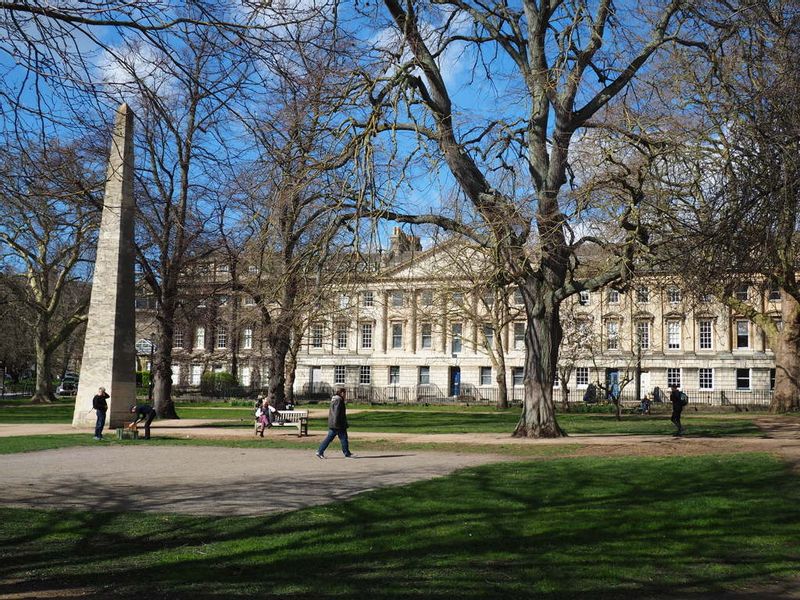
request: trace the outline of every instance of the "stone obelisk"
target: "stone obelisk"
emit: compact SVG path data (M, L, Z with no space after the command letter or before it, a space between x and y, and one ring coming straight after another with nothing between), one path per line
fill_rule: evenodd
M106 427L117 427L130 419L129 408L135 401L136 391L135 368L135 332L134 231L135 209L133 190L134 153L133 148L133 113L126 103L117 110L110 151L101 223L99 232L95 266L78 389L72 426L78 427L94 425L96 417L92 407L92 399L99 387L104 387L110 396Z

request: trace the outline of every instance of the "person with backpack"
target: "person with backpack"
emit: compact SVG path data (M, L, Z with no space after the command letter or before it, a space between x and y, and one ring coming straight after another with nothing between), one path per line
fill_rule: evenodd
M671 384L670 387L671 388L670 399L673 409L670 421L677 427L676 435L682 435L685 431L681 423L681 414L684 407L688 402L688 396L684 393L678 390L679 385Z
M325 459L324 453L331 441L338 435L345 459L353 456L349 449L349 445L347 431L348 425L345 406L346 388L339 388L331 399L329 411L328 422L329 431L326 437L321 444L315 454L318 459Z

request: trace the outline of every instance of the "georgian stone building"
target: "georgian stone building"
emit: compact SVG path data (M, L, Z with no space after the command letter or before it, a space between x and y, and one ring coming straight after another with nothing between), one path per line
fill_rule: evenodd
M418 239L397 230L392 235L390 249L375 272L361 275L331 291L330 306L311 317L297 359L295 394L328 394L333 387L346 386L362 399L410 401L459 397L495 401L498 371L503 371L512 401L522 399L525 321L519 293L493 290L478 252L448 241L423 251ZM712 298L698 297L681 288L680 279L652 275L622 290L612 288L578 294L563 306L565 339L560 362L569 364L567 385L571 400L580 400L591 382L606 388L619 381L625 398L634 400L637 379L641 395L676 382L700 403L767 403L774 380L774 361L761 330ZM222 292L200 295L194 306L189 305L176 332L173 379L179 387L197 386L205 370L230 371L234 362L242 386L260 388L266 380L258 316L251 299ZM780 318L780 297L775 292L744 284L737 294ZM208 264L205 282L224 290L225 266ZM139 331L145 332L149 309L141 309ZM554 387L559 388L565 383L555 380Z

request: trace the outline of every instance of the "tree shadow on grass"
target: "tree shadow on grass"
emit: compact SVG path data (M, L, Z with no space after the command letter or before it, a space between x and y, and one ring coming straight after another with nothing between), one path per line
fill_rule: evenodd
M779 461L762 455L665 459L587 459L501 464L463 470L449 477L366 493L350 501L258 518L217 518L113 512L115 499L94 512L0 510L0 594L29 593L34 597L38 590L88 589L92 597L236 598L249 596L292 598L546 598L706 598L725 594L732 598L764 597L763 590L730 592L748 581L786 579L797 576L800 557L800 486ZM208 489L219 502L238 490Z

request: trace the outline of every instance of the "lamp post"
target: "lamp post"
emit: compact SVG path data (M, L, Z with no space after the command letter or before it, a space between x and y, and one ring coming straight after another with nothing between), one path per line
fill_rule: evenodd
M150 348L150 360L148 394L148 403L152 404L154 384L153 372L154 362L154 357L155 343L153 339L156 336L153 334L149 340Z

